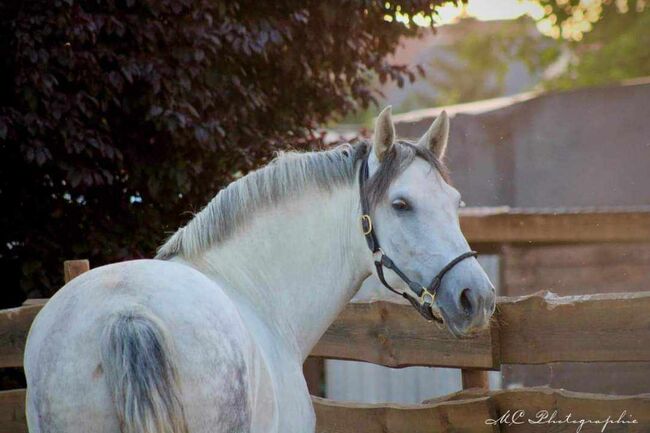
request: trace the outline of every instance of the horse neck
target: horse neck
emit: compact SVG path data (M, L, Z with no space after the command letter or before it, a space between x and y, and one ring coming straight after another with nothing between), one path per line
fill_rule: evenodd
M192 265L219 282L223 282L235 299L243 299L255 312L259 319L265 321L304 360L325 331L356 292L362 282L370 273L370 256L359 228L359 205L358 192L354 186L346 186L331 192L306 193L272 209L265 210L230 240L215 246L193 261Z

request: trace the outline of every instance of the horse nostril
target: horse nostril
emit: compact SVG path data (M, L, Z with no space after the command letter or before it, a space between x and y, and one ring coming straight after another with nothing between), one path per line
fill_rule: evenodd
M460 298L460 304L462 309L465 314L469 316L472 315L473 310L473 306L470 297L470 288L466 288L461 291Z

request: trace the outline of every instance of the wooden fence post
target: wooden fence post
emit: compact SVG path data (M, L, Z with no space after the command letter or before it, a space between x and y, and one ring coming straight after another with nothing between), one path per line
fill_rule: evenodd
M322 379L324 372L324 359L322 358L309 356L303 365L303 372L309 391L312 396L323 397L322 383Z
M472 369L461 369L462 381L462 389L478 388L489 389L488 373L486 370Z
M66 284L73 279L78 276L85 272L89 271L89 260L83 259L85 260L70 260L64 261L64 280Z

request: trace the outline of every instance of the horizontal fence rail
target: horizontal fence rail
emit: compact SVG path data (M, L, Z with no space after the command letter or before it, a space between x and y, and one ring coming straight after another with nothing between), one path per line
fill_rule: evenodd
M341 402L312 397L317 419L316 433L450 433L454 432L491 433L576 433L578 425L574 424L530 424L527 419L537 420L536 415L540 410L557 411L556 420L563 420L569 413L572 420L605 420L608 416L615 421L625 412L624 420L636 420L636 424L611 424L605 431L645 432L650 431L650 394L631 396L610 396L598 394L578 393L546 388L523 388L523 389L500 391L474 390L464 391L417 405L390 405ZM25 410L25 389L0 391L0 433L27 433ZM494 424L485 423L489 420L497 420L507 412L513 413L519 410L524 411L526 423L510 425L506 422ZM602 425L586 425L581 431L585 433L601 432Z
M539 292L529 296L513 298L499 298L495 317L489 330L472 339L456 340L442 327L423 321L409 306L384 302L350 304L328 330L312 352L312 356L370 362L391 367L399 367L412 365L496 369L502 364L539 364L564 361L589 362L650 361L650 296L650 292L625 293L558 297L549 292Z
M25 389L14 389L16 390L0 391L0 433L28 433L25 409Z
M445 327L432 322L428 322L416 313L410 305L381 301L368 303L350 303L329 328L311 353L312 356L336 359L364 361L391 367L401 367L419 365L426 366L457 367L490 369L499 367L498 327L494 326L472 339L462 340L456 339Z
M42 307L42 305L29 305L10 309L0 310L0 368L15 367L22 367L23 363L23 354L26 340L32 322Z
M626 208L576 208L554 209L522 209L503 207L470 208L462 209L460 219L462 231L472 246L479 249L484 245L497 245L505 243L597 243L620 242L650 242L650 205Z
M407 305L388 302L351 303L328 330L312 352L312 356L370 362L391 367L399 367L415 365L467 368L498 369L501 364L539 364L564 361L589 362L650 361L650 292L624 293L559 297L549 292L539 292L533 295L514 298L499 298L495 317L490 328L472 339L460 340L453 338L446 329L424 320ZM32 321L43 305L30 305L0 311L0 367L21 367L25 341Z
M623 421L637 421L629 424L617 423L609 424L604 432L650 432L650 394L634 396L611 396L598 394L578 393L546 388L524 388L504 391L472 390L464 391L419 405L385 405L339 402L313 397L317 420L317 433L432 433L470 432L475 433L575 433L578 429L580 420L591 420L594 424L586 424L580 431L584 433L602 432L603 424L595 423L606 419L617 420L622 416ZM490 423L489 419L498 421L501 416L518 412L523 411L523 418L517 418L517 423L509 423L506 417L503 422ZM557 411L554 421L563 421L568 415L571 422L551 422L550 416ZM542 412L538 418L541 409L549 412L547 419Z

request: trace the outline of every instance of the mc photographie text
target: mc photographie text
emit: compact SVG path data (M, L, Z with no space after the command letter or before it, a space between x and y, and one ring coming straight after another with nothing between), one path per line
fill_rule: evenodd
M526 424L537 425L559 425L563 424L576 426L576 433L582 432L584 427L588 425L596 425L600 427L600 432L605 432L608 426L628 424L638 424L637 420L624 409L617 417L611 415L601 419L575 418L571 413L562 416L556 411L541 410L535 413L532 417L527 415L525 410L520 409L514 411L508 410L498 418L494 419L488 419L484 422L489 425L504 424L509 426L514 425Z

